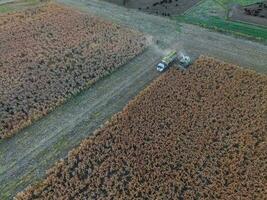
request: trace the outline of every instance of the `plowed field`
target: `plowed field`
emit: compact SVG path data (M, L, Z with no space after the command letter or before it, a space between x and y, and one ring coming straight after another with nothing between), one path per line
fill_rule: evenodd
M137 9L144 12L163 16L172 16L179 15L183 13L187 10L192 7L200 1L201 0L144 0L104 0L106 1L130 8Z
M0 139L9 136L18 130L26 126L36 119L46 114L71 96L78 93L83 89L89 86L97 80L125 63L143 51L146 45L145 38L143 34L87 14L82 13L73 9L50 3L44 6L12 14L0 15L0 22L0 115Z
M267 77L241 68L206 57L200 57L188 71L169 70L146 89L108 122L91 137L83 141L79 147L70 152L67 158L57 163L49 172L45 180L38 184L17 195L17 199L230 199L264 199L266 195L265 185L267 152L266 151Z

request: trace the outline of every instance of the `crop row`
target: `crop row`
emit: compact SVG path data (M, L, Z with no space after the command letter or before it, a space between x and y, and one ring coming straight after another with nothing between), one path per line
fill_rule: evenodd
M188 71L179 71L172 68L164 74L127 105L122 112L117 114L92 136L82 142L80 146L69 153L67 158L58 162L53 168L49 170L46 178L38 184L27 189L17 195L16 200L37 199L264 199L266 195L265 185L267 156L265 138L266 140L267 77L211 58L200 57Z
M44 6L12 14L1 16L0 25L1 30L0 37L0 86L0 139L10 135L19 129L29 124L35 119L46 114L67 98L85 88L97 80L125 63L143 51L146 45L146 41L145 36L137 32L103 20L93 16L81 13L70 8L60 6L56 4L50 3Z

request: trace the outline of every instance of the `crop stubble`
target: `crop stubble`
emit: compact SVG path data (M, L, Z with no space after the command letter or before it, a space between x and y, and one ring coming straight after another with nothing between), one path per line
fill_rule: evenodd
M81 13L78 11L52 3L49 3L44 6L20 12L0 16L0 86L0 139L11 135L20 129L26 126L36 119L46 114L64 101L69 97L77 93L97 80L125 63L143 51L146 45L146 40L144 35L138 32L120 26L93 16Z
M16 200L27 199L197 199L263 199L267 196L265 186L267 153L266 148L266 129L267 77L211 58L200 57L188 71L179 71L171 68L125 107L123 111L117 114L91 137L83 141L79 147L71 151L66 159L58 162L54 167L49 170L45 180L17 195Z

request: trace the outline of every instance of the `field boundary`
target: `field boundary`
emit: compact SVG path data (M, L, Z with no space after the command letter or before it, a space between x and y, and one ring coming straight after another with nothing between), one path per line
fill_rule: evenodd
M207 0L202 0L200 1L190 8L185 11L185 12L180 15L175 15L178 16L185 16L186 15L192 10L196 7L200 5L201 4ZM173 17L175 17L174 15Z
M264 25L251 23L251 22L244 21L231 19L229 16L231 10L229 8L227 15L227 20L234 22L237 22L243 24L247 24L252 26L259 27L266 29L267 29L267 24L266 26ZM251 5L253 5L252 3Z
M249 24L240 22L230 21L231 20L223 21L222 19L214 17L211 17L207 20L197 19L194 17L183 16L181 17L177 16L179 17L176 17L176 20L187 23L201 26L201 27L223 33L228 33L234 36L237 36L246 38L255 41L261 42L265 44L267 44L267 29L265 30L255 30L255 28L262 29L264 28L262 27L247 27L252 25ZM256 34L261 33L261 36L257 35L254 35L250 33L245 33L251 30L255 32ZM222 28L222 27L224 26L228 26L232 29ZM240 31L242 27L243 24L243 28L245 28L245 30ZM223 25L219 25L220 23L224 23ZM241 27L237 27L239 26L241 26ZM236 23L238 24L233 24Z
M230 17L229 19L229 14L227 20L233 22L235 22L246 25L255 26L261 28L267 29L267 26L262 25L258 24L256 25L252 23L239 20L232 20Z

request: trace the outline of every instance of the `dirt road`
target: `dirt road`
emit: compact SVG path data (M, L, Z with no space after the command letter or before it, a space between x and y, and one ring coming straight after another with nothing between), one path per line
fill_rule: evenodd
M191 51L195 54L202 54L211 56L230 63L234 63L246 68L249 68L257 71L261 73L267 73L267 46L258 43L237 38L219 33L207 31L206 29L200 28L196 26L183 24L182 32L180 35L181 40L184 48Z
M203 54L215 57L227 62L238 64L244 67L252 68L257 71L267 73L267 46L259 43L238 38L233 36L207 30L197 26L185 24L178 24L174 21L167 18L146 14L133 9L129 9L99 0L58 0L58 1L78 8L83 11L93 13L98 16L111 20L117 23L137 29L153 36L155 40L159 40L159 46L163 48L169 48L170 45L190 52L195 55Z
M73 98L64 105L11 138L0 142L0 199L9 199L28 185L34 183L39 179L44 176L45 170L51 166L57 160L66 156L68 151L80 143L81 140L87 137L104 122L115 113L121 110L127 103L132 98L158 75L153 67L163 52L159 47L153 46L144 53L106 78L97 82L93 87ZM84 11L89 11L103 17L152 35L163 49L173 48L187 50L193 57L203 54L216 57L222 60L246 66L253 66L258 72L267 72L267 47L258 43L235 38L218 33L211 32L198 27L184 24L180 26L179 31L176 22L163 18L120 7L100 1L92 0L58 0L61 2L78 7Z

